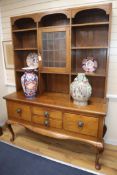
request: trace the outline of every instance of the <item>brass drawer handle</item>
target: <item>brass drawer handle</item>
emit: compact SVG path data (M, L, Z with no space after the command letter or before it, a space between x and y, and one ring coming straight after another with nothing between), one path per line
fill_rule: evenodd
M80 121L78 121L78 127L81 128L84 126L84 122Z
M19 108L17 109L16 110L17 113L21 113L22 111L23 110Z
M49 120L45 120L44 123L45 126L48 127L49 127Z
M47 119L49 117L49 113L46 111L45 110L44 115Z

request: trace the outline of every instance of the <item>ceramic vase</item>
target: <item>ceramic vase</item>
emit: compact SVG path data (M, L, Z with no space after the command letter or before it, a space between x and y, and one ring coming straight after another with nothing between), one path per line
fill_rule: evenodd
M28 98L32 98L36 96L38 84L38 77L35 73L34 69L25 69L25 72L21 78L21 82L25 96Z
M71 84L70 87L70 93L74 101L74 102L76 105L85 106L88 104L88 100L90 97L92 93L92 89L90 84L89 83L89 82L84 73L79 73L78 75Z

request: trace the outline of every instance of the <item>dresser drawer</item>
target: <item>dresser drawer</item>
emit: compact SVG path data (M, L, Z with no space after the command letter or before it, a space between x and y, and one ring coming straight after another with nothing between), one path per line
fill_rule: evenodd
M38 107L32 107L32 113L37 115L46 117L48 115L49 118L54 119L62 120L62 112L60 111L54 110L48 109L50 108Z
M22 119L27 121L31 121L31 115L30 106L28 106L28 105L15 102L11 101L7 101L7 106L8 114L10 118L15 118Z
M39 124L48 128L51 127L52 128L56 128L61 129L62 127L62 120L59 120L51 118L46 119L44 116L37 115L33 115L32 117L32 121L37 124Z
M98 118L90 117L82 115L71 114L69 113L64 113L63 118L63 128L66 130L74 132L81 134L83 134L91 136L97 137L98 129L98 124L99 120Z

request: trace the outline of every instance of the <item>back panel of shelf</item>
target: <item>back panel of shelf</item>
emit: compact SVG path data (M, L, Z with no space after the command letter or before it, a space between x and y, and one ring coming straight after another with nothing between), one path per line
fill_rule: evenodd
M106 70L107 54L107 49L87 49L81 50L83 49L79 49L75 50L72 50L72 63L71 61L72 67L72 73L83 72L85 72L82 67L82 64L83 60L87 58L87 57L91 57L92 59L92 57L96 59L98 66L98 67L95 73L104 76L106 75Z
M96 26L90 26L76 27L72 27L72 47L95 47L93 46L102 47L107 47L108 45L108 25L98 25Z
M12 26L12 28L13 30L26 29L36 28L36 24L34 20L31 15L30 15L26 17L24 16L25 17L22 16L18 18L19 17L13 18L11 18Z
M49 92L58 93L62 93L69 94L69 80L70 76L68 75L48 73L40 73L40 93Z
M23 72L19 72L15 71L15 75L16 85L16 90L19 91L23 91L21 83L21 77L23 76L24 72L22 71Z
M37 32L35 31L29 31L27 32L21 32L13 33L14 48L14 49L21 48L19 49L24 48L37 48Z
M72 10L72 14L74 14L74 18L72 20L72 24L81 24L85 23L100 22L105 22L109 21L109 16L110 15L106 14L106 11L98 7L99 8L95 7L93 7L88 9L86 8L85 10L85 8L80 11L76 9L74 9Z
M39 22L39 27L46 27L50 26L49 27L56 26L60 27L58 26L69 25L70 24L70 20L71 19L67 18L67 13L65 14L62 12L57 12L59 13L56 12L52 14L45 14L41 19Z

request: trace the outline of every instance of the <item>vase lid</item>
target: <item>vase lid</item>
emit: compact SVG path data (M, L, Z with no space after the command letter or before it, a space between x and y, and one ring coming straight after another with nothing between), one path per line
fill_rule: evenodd
M35 66L29 66L31 67L27 67L21 68L24 70L34 70L38 68Z

